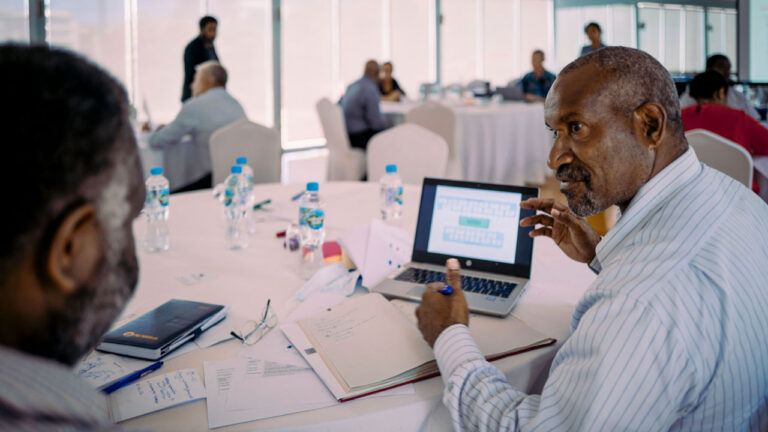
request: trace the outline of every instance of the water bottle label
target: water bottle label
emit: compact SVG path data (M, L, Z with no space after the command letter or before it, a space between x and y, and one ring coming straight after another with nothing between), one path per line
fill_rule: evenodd
M164 207L168 206L169 202L169 189L165 188L167 189L164 189L159 192L158 201L160 205Z
M161 190L147 190L146 197L145 205L148 207L152 207L156 201L159 205L164 207L168 206L169 202L169 189L163 189Z
M253 175L248 175L246 176L248 183L248 190L250 193L253 189L254 185L253 179Z
M300 226L304 226L308 225L307 221L311 208L307 207L300 207L299 210L299 224Z
M225 191L224 196L224 205L227 207L231 205L233 201L234 195L233 190L229 188L228 187Z
M306 223L310 228L314 230L318 230L322 228L324 223L324 211L320 209L314 209L307 213L306 219Z
M399 205L403 204L402 194L403 196L403 187L397 188L387 188L385 191L385 198L387 206L396 204Z

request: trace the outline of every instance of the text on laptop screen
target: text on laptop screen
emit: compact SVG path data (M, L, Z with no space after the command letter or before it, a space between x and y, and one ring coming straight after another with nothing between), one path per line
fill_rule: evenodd
M522 197L521 193L474 189L441 185L436 186L432 219L427 248L427 252L453 256L460 256L503 263L514 264L518 242L520 204Z

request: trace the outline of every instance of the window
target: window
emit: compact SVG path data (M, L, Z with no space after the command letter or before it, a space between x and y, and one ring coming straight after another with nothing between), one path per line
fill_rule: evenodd
M389 0L390 6L390 25L388 30L390 37L390 59L394 66L393 74L410 99L417 99L420 84L435 81L436 77L435 33L436 21L432 0Z
M198 21L206 12L196 7L199 3L186 0L155 0L153 1L139 1L137 6L138 16L138 43L136 50L138 69L137 106L142 107L146 104L155 123L167 123L174 119L181 107L181 96L184 77L183 66L183 55L186 45L199 34ZM222 63L226 68L228 60L219 50L221 41L217 40L215 45ZM220 19L219 24L220 31L226 31L227 24L226 20Z
M51 45L64 47L80 53L107 70L125 85L126 81L125 22L124 8L122 2L103 0L50 0L50 15L48 40Z
M371 59L381 62L389 60L389 52L385 56L383 43L384 39L383 23L384 17L383 8L384 0L339 0L339 33L340 37L339 56L339 80L336 84L337 93L343 92L348 85L360 78L363 74L365 62Z
M457 83L466 84L473 80L483 78L482 68L478 60L478 54L482 48L478 48L478 1L474 0L441 0L442 12L441 42L442 76L442 84L452 84Z
M480 77L489 81L494 85L503 86L512 80L520 78L523 68L530 64L530 52L527 60L521 62L521 56L517 55L520 51L520 33L518 24L520 17L520 0L485 0L483 8L484 19L483 24L483 40L484 76Z
M0 42L5 42L12 41L29 43L29 34L28 19L26 9L29 0L0 0Z
M223 65L228 71L227 91L240 102L250 120L268 126L273 126L274 121L272 97L273 80L272 69L272 23L271 0L208 0L208 13L220 20L217 29L216 49Z
M282 7L282 116L281 118L283 147L288 148L322 144L323 134L315 107L316 102L325 96L336 102L341 94L333 92L333 83L338 82L338 77L333 76L338 65L338 53L334 48L334 26L338 26L338 10L334 13L331 0L283 0Z
M737 58L736 44L737 36L736 32L737 22L737 15L735 10L729 9L709 8L707 11L707 56L714 54L724 54L730 59L732 66L732 72L735 72L738 63Z
M516 74L521 75L531 70L531 55L534 50L539 49L545 52L545 68L552 70L556 65L553 51L550 46L550 35L552 28L549 21L549 17L552 12L553 4L552 0L521 0L520 11L520 16L525 18L520 20L519 36L521 43L519 53L519 62L520 68Z

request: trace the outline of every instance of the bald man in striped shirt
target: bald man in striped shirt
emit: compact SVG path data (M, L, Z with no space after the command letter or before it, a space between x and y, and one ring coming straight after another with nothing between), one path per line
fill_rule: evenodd
M548 163L559 179L569 206L548 200L532 199L521 205L541 212L520 222L525 226L538 225L531 235L551 237L570 258L587 264L599 275L577 304L572 317L571 334L556 355L541 395L528 395L509 385L501 372L483 359L468 330L468 314L461 290L447 296L436 293L442 284L430 284L417 313L420 331L433 347L445 383L444 402L450 410L455 430L565 431L768 431L768 206L746 187L700 162L685 140L675 88L666 69L649 55L630 48L608 47L578 59L562 70L545 103L546 122L556 135ZM622 212L618 223L601 239L582 218L617 204Z

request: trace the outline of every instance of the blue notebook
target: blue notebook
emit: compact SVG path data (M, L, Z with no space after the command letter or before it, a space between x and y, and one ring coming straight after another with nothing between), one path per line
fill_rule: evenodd
M106 334L96 349L100 351L112 353L150 360L158 360L190 340L194 339L203 332L226 317L226 308L220 305L173 299L136 319Z

